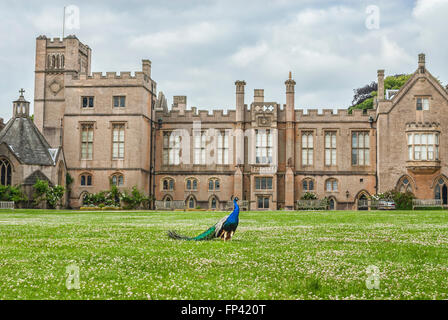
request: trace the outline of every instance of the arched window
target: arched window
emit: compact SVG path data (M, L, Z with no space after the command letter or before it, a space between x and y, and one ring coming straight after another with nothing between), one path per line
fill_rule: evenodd
M303 193L304 192L311 192L315 191L315 187L314 180L310 178L305 178L307 179L303 179L302 184Z
M54 55L52 55L52 69L54 69L56 64L55 58L56 59Z
M338 190L338 181L336 179L332 178L329 178L331 179L326 180L326 191L329 192L337 192Z
M64 68L65 64L65 57L62 53L61 58L61 68Z
M112 185L119 186L123 186L124 184L124 178L122 174L120 173L116 173L111 176L111 181Z
M197 179L193 178L188 178L186 181L186 190L190 190L194 191L197 190L198 183Z
M0 170L1 176L0 183L5 186L10 185L11 185L12 181L12 170L10 162L6 159L0 159Z
M336 206L336 201L332 198L330 198L329 201L329 210L335 210Z
M82 193L80 197L82 201L82 205L88 205L89 203L87 199L88 199L89 193L87 192L83 192L85 193Z
M411 181L411 179L407 176L403 176L399 181L397 185L397 189L398 191L403 193L408 192L413 192Z
M189 209L194 209L196 206L196 202L194 197L193 196L189 196L191 197L187 198L187 205Z
M210 180L209 178L209 191L219 191L220 189L220 183L219 179L215 178L211 178Z
M164 202L165 208L170 209L172 208L172 200L171 196L166 196L164 200Z
M163 190L166 191L170 191L174 190L174 179L170 178L165 178L163 181Z
M442 200L442 202L444 205L448 204L448 190L447 185L445 181L442 177L439 177L436 182L434 190L434 193L435 199L440 200Z
M218 203L217 198L213 196L210 200L209 204L209 208L213 210L216 210L217 208Z
M80 185L83 186L91 186L92 184L92 175L88 173L85 173L80 176Z

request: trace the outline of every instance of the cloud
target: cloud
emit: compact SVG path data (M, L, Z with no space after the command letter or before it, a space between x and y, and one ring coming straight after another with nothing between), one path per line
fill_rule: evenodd
M122 1L103 1L79 0L81 29L67 30L66 34L75 33L80 40L92 48L92 71L139 71L142 58L152 59L152 74L160 89L171 101L172 95L188 95L188 105L203 108L234 108L234 81L238 79L247 81L246 103L252 103L251 91L255 88L265 88L265 100L285 103L284 82L291 70L296 81L296 107L347 107L352 101L353 89L375 80L377 69L386 69L387 74L411 72L417 68L417 53L426 52L428 69L443 81L448 79L448 71L445 65L448 48L445 32L448 13L448 0L391 1L383 0L373 1L380 8L380 30L369 30L365 27L366 9L373 2L341 0L337 2L329 0L279 0L266 2L229 0L157 0L146 2L136 0ZM33 101L35 36L42 34L52 37L60 37L62 30L62 7L57 0L19 1L0 3L2 18L0 22L0 66L2 74L9 75L0 79L0 117L7 119L11 116L11 101L17 98L18 90L24 86L28 100Z

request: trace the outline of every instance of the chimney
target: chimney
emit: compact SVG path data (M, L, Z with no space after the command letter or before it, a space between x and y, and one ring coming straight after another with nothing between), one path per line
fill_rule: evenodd
M264 102L264 89L254 89L254 102Z
M187 102L187 96L175 96L173 97L173 101L172 110L175 111L175 110L179 111L179 114L182 115L185 113Z
M294 115L295 95L295 87L296 83L292 78L292 74L293 73L289 72L289 79L285 81L286 91L286 115L287 121L294 121Z
M151 77L151 61L147 59L143 59L145 60L142 60L142 69L143 73L150 77Z
M378 76L378 93L377 98L378 96L378 101L381 101L385 99L384 82L384 70L378 70L377 74Z
M420 73L424 73L425 71L425 55L426 54L422 53L418 55L418 63L419 71Z
M235 82L236 90L236 121L244 121L244 100L245 88L246 82L244 81L239 81L239 80Z

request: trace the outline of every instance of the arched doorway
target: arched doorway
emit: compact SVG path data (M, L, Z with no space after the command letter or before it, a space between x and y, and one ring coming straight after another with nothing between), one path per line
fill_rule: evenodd
M358 193L357 198L357 210L368 210L369 208L369 195L366 191L362 191Z
M445 181L441 176L437 181L434 189L435 197L435 199L440 200L442 200L442 204L447 205L448 203L448 189L447 185Z
M192 196L191 196L187 198L186 203L188 209L195 209L196 207L196 201L194 197Z
M328 202L328 206L329 210L335 210L336 208L336 202L334 198L330 198Z

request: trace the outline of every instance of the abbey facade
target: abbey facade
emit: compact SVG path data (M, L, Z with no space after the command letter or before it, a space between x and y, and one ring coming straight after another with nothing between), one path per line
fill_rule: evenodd
M293 209L304 193L311 192L319 198L329 198L331 209L356 209L361 199L393 189L412 192L420 199L441 199L447 204L448 116L448 92L426 69L424 54L419 55L417 70L399 91L384 91L384 70L378 70L378 98L373 109L367 111L355 110L350 114L344 110L302 110L295 105L295 83L290 74L285 83L286 105L264 100L264 91L256 88L252 98L247 95L244 81L235 81L235 106L233 110L210 112L187 107L187 96L175 96L170 109L162 92L157 95L156 83L151 77L151 61L142 60L142 70L134 73L124 72L91 73L91 49L72 36L61 39L49 39L42 35L36 39L34 122L53 149L62 148L67 172L74 178L69 201L72 207L81 207L84 194L108 189L111 183L126 189L136 186L160 205L173 208L180 203L188 208L223 209L232 195L239 197L244 207L251 210Z

